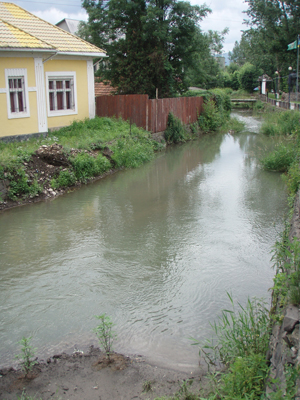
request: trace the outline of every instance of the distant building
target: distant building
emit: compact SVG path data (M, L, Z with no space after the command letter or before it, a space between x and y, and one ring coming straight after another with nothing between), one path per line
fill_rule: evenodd
M76 35L79 28L79 25L81 21L73 19L65 18L55 25L66 31L72 34Z

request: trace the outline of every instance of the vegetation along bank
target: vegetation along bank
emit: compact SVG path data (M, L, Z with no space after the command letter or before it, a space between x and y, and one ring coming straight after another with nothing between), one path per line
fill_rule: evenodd
M229 119L230 107L229 97L224 91L206 93L206 103L204 110L197 122L189 126L183 126L179 120L169 113L167 130L160 136L154 135L119 119L101 118L97 117L91 120L78 121L69 126L53 132L49 132L46 138L34 138L21 142L15 141L8 143L0 142L0 210L51 198L70 190L75 187L106 176L124 168L135 168L152 159L157 151L162 150L167 144L180 143L197 137L202 133L214 131Z

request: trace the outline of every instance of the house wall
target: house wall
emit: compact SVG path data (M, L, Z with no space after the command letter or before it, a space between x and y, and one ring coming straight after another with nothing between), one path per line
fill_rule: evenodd
M36 88L34 62L34 58L8 58L0 57L0 114L1 118L0 131L0 137L34 133L38 132L37 102L36 99ZM5 69L12 69L15 68L27 69L27 83L29 91L28 95L29 97L29 109L30 113L29 117L10 119L8 118L7 107L7 96L4 90L6 88L5 73Z
M88 85L87 66L87 60L58 60L54 59L50 60L44 63L44 73L56 71L61 72L68 71L76 72L76 93L77 107L78 113L74 115L58 116L48 117L48 128L55 128L69 125L75 120L80 120L89 117Z

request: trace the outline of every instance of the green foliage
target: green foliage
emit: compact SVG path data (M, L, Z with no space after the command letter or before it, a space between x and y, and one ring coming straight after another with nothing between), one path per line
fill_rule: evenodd
M153 390L152 387L152 382L147 380L147 382L146 380L143 384L143 392L148 393L148 392Z
M229 114L231 110L231 106L230 91L227 90L229 89L215 89L210 91L213 94L216 106L218 110L221 114Z
M94 327L93 331L96 335L98 339L100 344L100 348L103 348L104 352L105 352L108 359L110 359L110 357L112 350L112 345L117 336L116 335L113 331L112 329L114 325L110 318L104 314L97 316L94 317L100 321L99 325L95 328Z
M112 159L117 167L135 168L141 165L146 162L150 161L154 156L154 146L153 141L147 138L130 137L126 137L118 140L117 142L110 146L113 153Z
M289 66L296 68L297 59L296 54L297 50L287 51L287 45L295 40L299 32L299 19L300 15L299 11L298 2L283 0L280 4L275 0L245 0L248 8L246 11L248 29L243 32L241 41L235 46L234 57L230 56L232 60L242 63L249 62L261 69L271 77L277 69L281 75L287 75Z
M249 63L247 63L243 65L239 71L238 79L241 88L249 92L252 92L255 87L256 87L258 83L257 81L259 74L255 66Z
M297 149L297 152L295 149L295 155L294 160L290 165L288 169L288 173L285 175L283 175L284 180L287 186L288 191L289 195L291 195L292 196L296 194L300 186L300 178L299 157L299 149Z
M70 158L71 163L74 169L74 172L76 179L82 182L86 182L90 178L103 173L112 167L108 159L100 154L95 158L91 155L87 153L80 153L74 157ZM72 179L71 175L66 178Z
M245 128L245 123L239 120L235 117L230 117L230 118L226 123L222 125L222 131L227 132L239 133L243 131Z
M266 362L266 358L265 354L251 354L244 357L237 357L230 366L228 371L224 374L223 374L221 379L222 385L220 392L222 393L222 399L226 400L243 399L248 397L252 399L260 399L265 390L265 380L269 370Z
M30 181L24 170L21 168L16 168L12 173L8 173L7 177L10 181L9 185L8 196L10 199L15 200L19 197L23 195L28 196L34 196L42 191L42 189L38 183L36 179Z
M107 51L108 58L101 63L100 73L102 78L111 82L113 87L117 87L119 92L125 94L147 93L151 98L155 98L156 87L160 98L172 96L185 90L189 86L186 78L188 67L194 63L195 53L205 54L209 56L209 43L197 25L211 10L205 6L193 6L188 2L165 0L158 2L151 0L136 0L132 2L125 2L121 0L98 1L84 0L82 4L88 14L89 19L87 24L82 24L80 32L81 36Z
M274 253L272 258L276 267L277 273L274 278L273 294L277 299L281 305L285 305L288 301L296 305L300 305L300 243L296 236L292 242L287 239L283 239L281 242L277 242L274 249Z
M34 357L36 349L33 348L30 344L31 337L28 338L24 337L17 343L21 345L21 353L14 357L20 360L21 360L21 367L24 372L25 372L25 376L26 376L32 371L33 367L37 362L36 361L32 359Z
M284 112L274 113L270 114L265 117L265 122L263 123L260 131L264 134L270 136L280 135L284 135L288 136L292 134L299 129L300 111L282 111Z
M176 117L170 112L168 116L167 127L167 128L164 133L164 136L167 142L171 143L175 143L184 142L186 138L185 130L180 120Z
M53 178L51 181L51 187L54 189L65 188L74 185L76 182L76 178L73 172L73 171L66 170L62 170L57 178Z
M215 104L215 103L211 98L203 107L203 113L199 116L198 121L201 130L205 133L215 131L221 126L223 122Z
M259 100L258 100L254 103L253 107L253 111L257 112L264 111L265 109L265 103Z
M297 149L291 144L286 144L280 143L276 145L276 146L274 151L268 154L262 159L260 161L264 169L271 171L286 172L289 168L295 161L297 157ZM298 169L299 171L299 166Z

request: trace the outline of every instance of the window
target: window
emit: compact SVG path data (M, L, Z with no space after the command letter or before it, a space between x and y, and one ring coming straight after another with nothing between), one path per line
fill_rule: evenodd
M48 116L55 116L73 114L77 113L76 98L76 88L75 73L73 72L59 73L61 72L51 73L46 73L48 105Z
M5 69L6 83L7 102L8 116L9 119L16 118L29 117L29 103L27 81L27 69Z
M18 77L16 78L10 78L8 79L9 85L10 107L10 112L13 113L17 113L26 111L25 90L24 77Z

